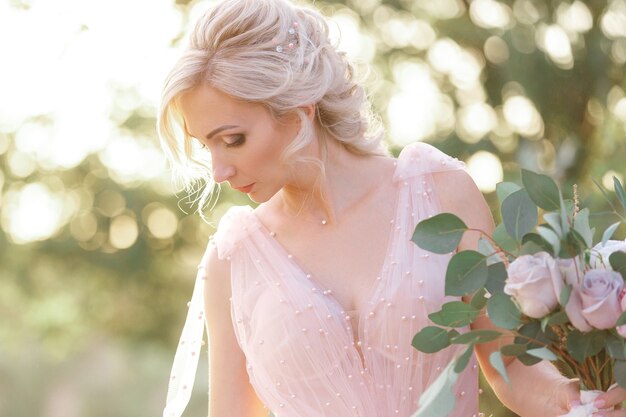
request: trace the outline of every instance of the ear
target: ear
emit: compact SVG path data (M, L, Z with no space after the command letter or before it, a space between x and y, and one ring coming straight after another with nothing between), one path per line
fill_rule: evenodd
M305 106L301 106L300 109L303 110L307 117L311 122L313 122L316 116L316 104L310 104Z

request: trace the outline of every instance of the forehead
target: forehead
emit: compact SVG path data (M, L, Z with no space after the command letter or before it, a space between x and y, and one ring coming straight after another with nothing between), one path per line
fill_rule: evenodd
M270 116L268 112L262 104L246 102L236 99L205 83L201 84L182 93L177 100L178 107L183 117L188 133L197 138L202 137L212 130L223 125L241 125L246 121Z

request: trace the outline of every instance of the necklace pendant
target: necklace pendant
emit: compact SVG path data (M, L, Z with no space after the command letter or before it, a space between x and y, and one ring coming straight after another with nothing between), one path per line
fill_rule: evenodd
M326 225L327 223L327 222L324 218L321 222L322 225Z

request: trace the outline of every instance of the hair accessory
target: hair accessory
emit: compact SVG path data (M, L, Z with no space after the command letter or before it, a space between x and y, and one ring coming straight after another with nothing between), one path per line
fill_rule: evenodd
M277 45L275 49L276 49L277 52L281 53L285 51L285 49L293 49L297 44L298 46L299 42L297 31L298 26L299 28L299 23L297 22L293 22L292 27L288 28L289 41L286 48L282 45Z

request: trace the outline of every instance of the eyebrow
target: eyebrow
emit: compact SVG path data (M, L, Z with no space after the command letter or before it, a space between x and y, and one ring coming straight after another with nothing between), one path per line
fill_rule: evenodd
M208 141L210 139L218 133L222 131L238 127L239 126L233 125L225 125L215 129L206 135L205 137Z

